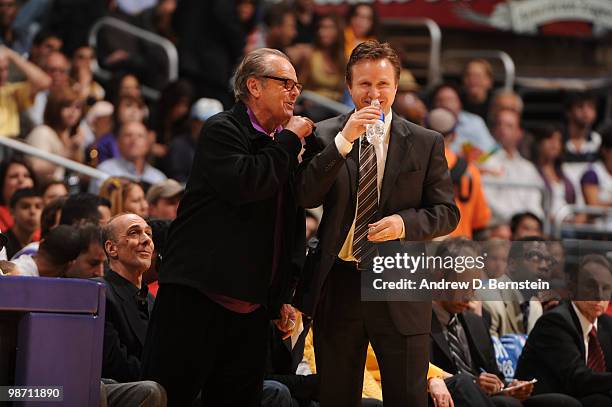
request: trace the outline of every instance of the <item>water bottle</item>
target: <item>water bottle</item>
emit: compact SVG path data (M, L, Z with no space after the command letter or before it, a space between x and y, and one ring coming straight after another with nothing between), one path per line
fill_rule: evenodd
M369 143L375 145L382 143L384 136L385 129L384 126L384 117L379 100L375 99L371 102L371 106L381 109L381 114L378 120L373 124L368 124L366 127L366 138Z

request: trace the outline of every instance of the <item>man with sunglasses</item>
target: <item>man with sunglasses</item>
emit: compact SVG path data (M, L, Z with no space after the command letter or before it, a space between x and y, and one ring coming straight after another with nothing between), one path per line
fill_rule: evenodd
M549 290L540 292L532 290L522 290L507 288L499 291L499 301L484 301L483 306L490 315L491 326L489 331L499 336L510 334L528 334L533 328L545 310L551 309L559 303L557 296L554 292ZM550 253L546 242L538 237L525 237L520 240L514 241L508 254L506 273L496 278L499 283L506 283L530 281L534 282L540 279L545 282L550 282L552 270L556 261Z
M210 117L202 129L189 180L175 220L170 228L159 278L159 289L149 329L144 358L145 376L162 384L167 389L170 406L189 406L200 391L205 405L255 407L261 404L269 319L281 318L277 325L288 336L294 326L295 313L289 304L304 255L305 218L295 202L292 182L304 138L313 131L313 123L308 119L293 115L294 106L301 89L294 69L285 54L276 50L262 48L247 54L236 70L234 89L236 103L232 109Z

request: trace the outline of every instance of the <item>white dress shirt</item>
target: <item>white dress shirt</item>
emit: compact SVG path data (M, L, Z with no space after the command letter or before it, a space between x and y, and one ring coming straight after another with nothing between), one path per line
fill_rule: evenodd
M486 199L494 215L508 221L515 213L529 211L543 220L542 193L534 188L529 188L498 186L487 185L487 181L532 184L542 189L544 184L537 170L533 164L524 158L516 150L511 156L505 149L500 149L489 158L483 165L483 182Z
M597 320L595 320L595 323L591 324L576 306L572 300L572 306L578 317L581 327L585 349L585 363L588 363L588 355L589 349L588 345L589 341L589 334L592 328L597 329Z
M390 138L390 130L393 114L391 110L385 117L384 123L385 135L382 143L377 144L373 144L376 156L377 164L377 183L378 197L380 201L381 190ZM356 261L353 255L352 249L355 226L355 222L357 214L355 210L355 216L350 230L339 254L339 257L346 261ZM354 145L357 145L360 155L361 143L361 139L366 135L362 134L356 143L351 143L345 139L340 131L335 138L335 144L340 154L345 157L350 153ZM402 232L400 238L405 237L405 230L402 222ZM356 202L356 209L358 206L358 202Z

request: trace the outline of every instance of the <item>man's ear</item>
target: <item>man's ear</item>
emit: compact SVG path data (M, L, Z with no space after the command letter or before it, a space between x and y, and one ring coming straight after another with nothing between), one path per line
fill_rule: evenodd
M115 259L117 255L117 251L116 246L114 242L110 240L106 240L104 244L104 249L108 256L110 258Z
M345 79L345 85L346 89L351 97L352 100L351 84L347 81Z
M262 90L262 84L258 79L254 77L251 77L247 79L246 85L249 92L254 98L258 98L261 96Z

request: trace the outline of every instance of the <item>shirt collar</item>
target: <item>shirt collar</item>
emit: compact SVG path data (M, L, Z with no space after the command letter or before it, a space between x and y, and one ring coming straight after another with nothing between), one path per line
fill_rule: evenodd
M580 323L583 336L583 337L587 337L589 333L593 327L597 330L597 320L595 320L595 323L591 324L578 308L572 300L572 306L578 317Z
M144 164L142 174L138 174L135 164L130 161L127 160L121 156L118 156L116 159L119 164L126 169L127 172L135 176L142 176L149 171L150 166L146 161Z
M135 165L131 162L127 160L122 156L119 156L116 158L118 163L127 170L127 172L131 173L132 174L136 174L136 169Z
M433 302L432 307L439 321L442 325L444 327L446 327L450 321L452 317L452 315L442 307L439 303L435 302Z
M267 133L265 129L260 125L257 119L251 109L247 107L247 114L249 118L250 122L254 129L271 137L273 137L274 134L279 132L283 130L283 126L278 126L271 134Z

